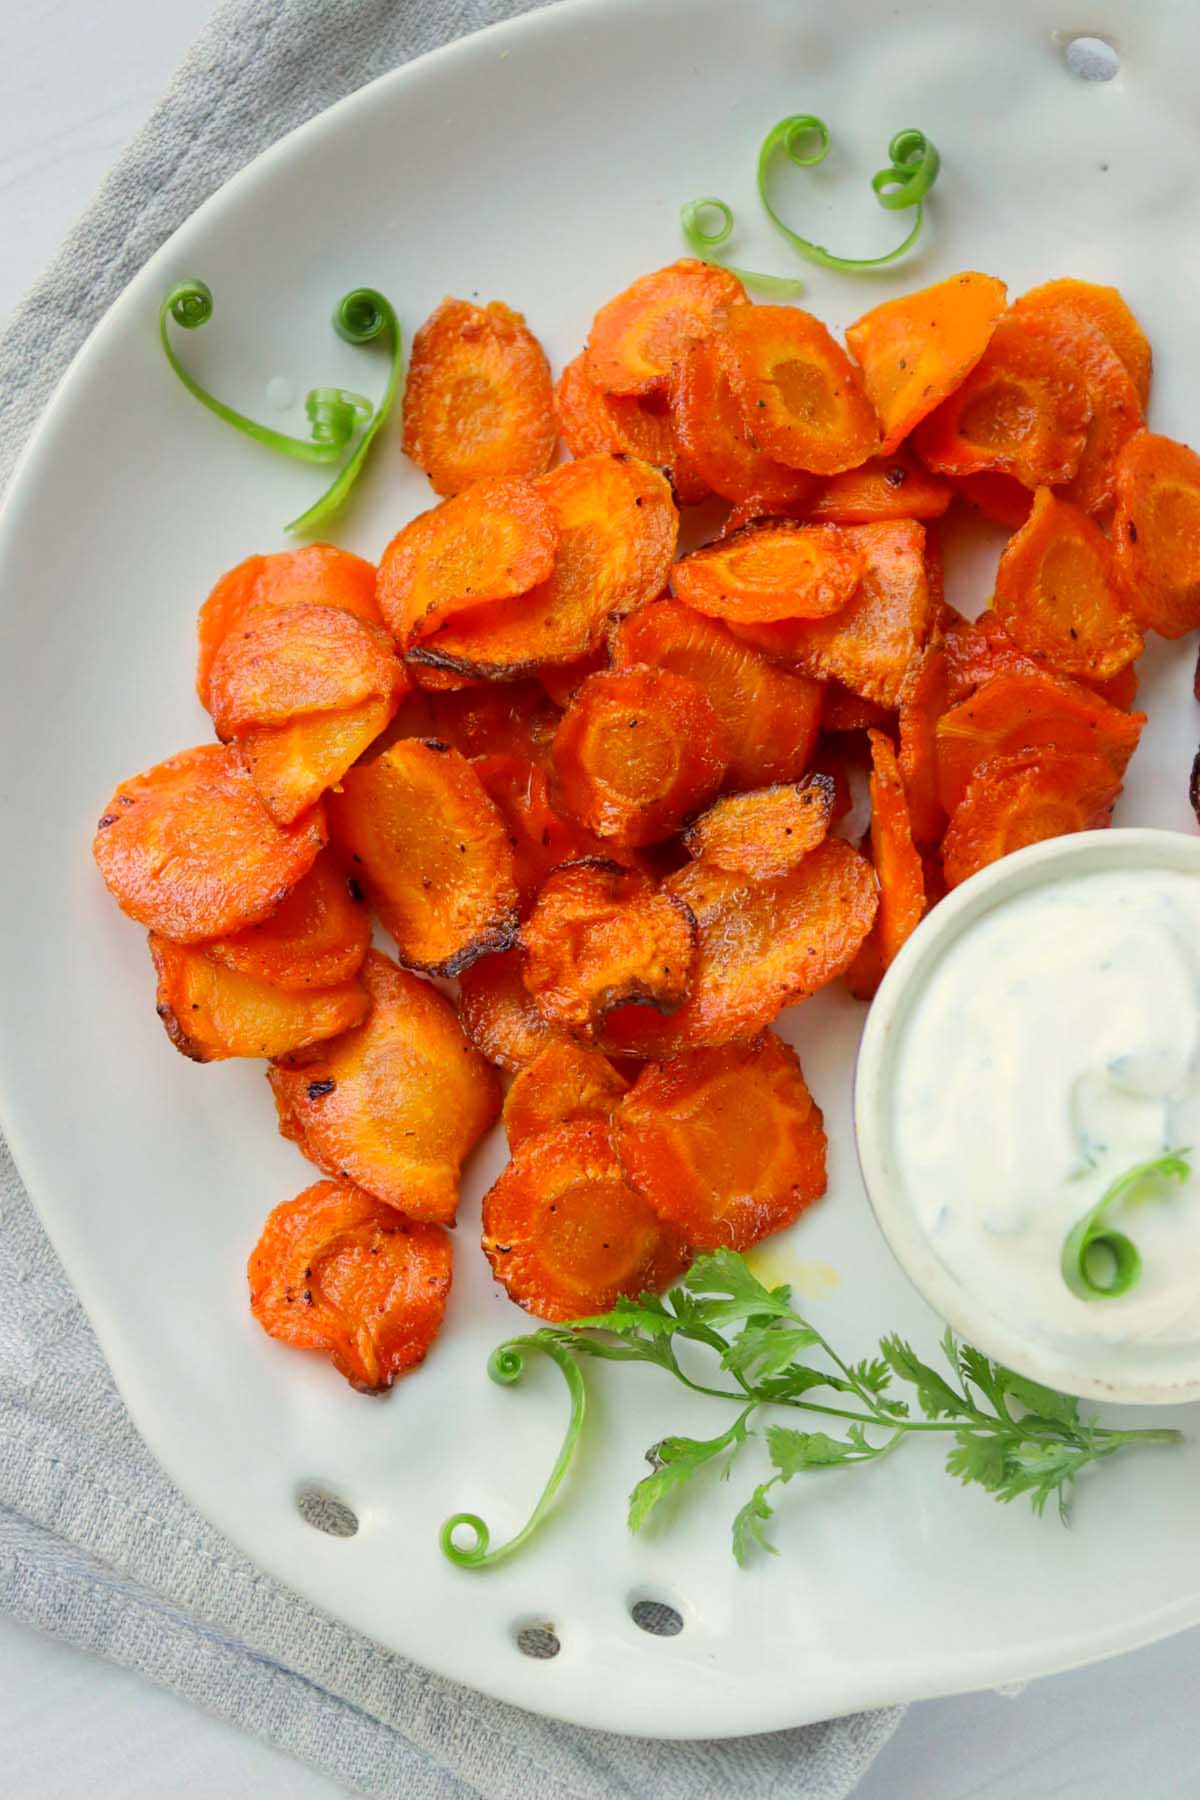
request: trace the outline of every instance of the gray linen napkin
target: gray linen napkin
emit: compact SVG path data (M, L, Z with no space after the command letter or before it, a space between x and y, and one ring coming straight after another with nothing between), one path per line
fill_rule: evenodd
M415 1800L711 1800L834 1800L849 1794L901 1719L900 1708L746 1740L660 1744L559 1726L432 1676L324 1616L261 1574L197 1515L156 1466L123 1408L92 1332L0 1141L0 1605L16 1617L133 1668L368 1794ZM220 8L159 105L0 342L0 483L73 354L146 258L218 186L277 137L375 76L471 29L530 9L538 0L231 0Z

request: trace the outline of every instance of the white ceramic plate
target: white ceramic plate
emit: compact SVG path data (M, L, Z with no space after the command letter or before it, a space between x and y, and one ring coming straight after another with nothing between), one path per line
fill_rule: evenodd
M621 1731L710 1736L798 1724L833 1712L1034 1675L1138 1644L1200 1619L1200 1426L1186 1449L1111 1466L1081 1494L1073 1532L953 1486L923 1444L876 1470L795 1484L779 1509L783 1555L739 1573L729 1553L728 1521L756 1474L696 1492L669 1534L630 1539L623 1504L647 1446L668 1430L712 1432L714 1411L650 1371L589 1371L596 1400L588 1445L555 1519L531 1553L484 1577L449 1568L435 1542L449 1511L479 1509L502 1539L523 1519L557 1449L565 1401L552 1368L507 1391L486 1380L487 1351L526 1320L492 1284L476 1244L479 1195L502 1161L498 1143L477 1158L466 1190L447 1328L425 1369L382 1402L357 1398L328 1367L271 1343L248 1316L242 1263L268 1208L306 1184L312 1171L277 1134L261 1068L195 1067L170 1051L156 1018L144 940L106 897L88 855L93 822L116 780L209 733L190 688L195 608L216 574L252 550L279 547L278 526L317 493L323 477L270 457L202 413L164 368L154 333L158 298L173 280L201 274L217 293L218 315L185 353L221 392L263 414L269 377L373 386L382 367L333 339L327 317L342 290L369 281L393 294L411 330L445 292L501 298L525 310L557 367L578 348L597 302L680 252L676 209L691 195L722 193L745 221L744 262L788 266L753 206L753 158L763 130L784 113L813 109L832 123L837 150L820 174L797 174L788 209L834 247L882 249L899 224L873 206L867 183L895 129L920 124L943 149L945 166L920 258L873 280L810 274L813 309L840 325L877 300L966 266L1001 272L1014 292L1060 272L1119 283L1146 324L1159 357L1153 421L1181 437L1196 432L1199 209L1194 86L1200 16L1187 5L1087 4L844 1L834 9L787 0L584 0L474 38L373 85L281 144L199 211L129 287L70 372L22 464L0 537L2 837L0 1090L13 1149L148 1444L194 1503L265 1568L346 1621L436 1670L538 1711ZM785 1021L831 1127L829 1198L769 1255L855 1355L893 1327L932 1347L937 1324L899 1272L870 1217L856 1169L849 1104L860 1008L832 991ZM1122 807L1125 821L1188 829L1186 778L1194 736L1188 646L1154 649L1143 688L1152 716ZM369 556L429 496L388 433L341 538ZM303 1523L294 1496L309 1481L330 1487L359 1511L358 1535L339 1541ZM1081 30L1111 36L1123 56L1118 80L1086 85L1066 70L1062 44ZM982 601L997 540L951 542L950 593L961 604ZM628 1614L642 1596L668 1599L685 1619L678 1637L646 1636ZM530 1618L554 1621L562 1654L540 1663L518 1653L513 1628Z

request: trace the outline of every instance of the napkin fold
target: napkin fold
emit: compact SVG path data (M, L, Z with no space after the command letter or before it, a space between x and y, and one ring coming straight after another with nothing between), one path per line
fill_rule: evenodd
M782 1800L844 1800L903 1716L897 1708L743 1740L663 1743L561 1726L443 1680L340 1625L261 1573L197 1514L157 1467L126 1413L89 1324L46 1238L5 1147L0 1141L0 1603L14 1617L131 1668L320 1768L345 1785L384 1800ZM468 31L534 8L537 0L231 0L219 7L165 95L0 341L0 483L7 480L18 452L75 352L144 261L209 194L282 134L380 74Z

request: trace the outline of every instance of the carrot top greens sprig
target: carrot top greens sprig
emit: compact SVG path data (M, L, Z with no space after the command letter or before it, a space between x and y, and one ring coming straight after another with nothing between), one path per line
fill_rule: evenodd
M377 408L363 395L330 386L310 389L304 402L311 436L303 438L284 433L253 419L214 396L182 365L171 343L169 320L186 330L197 330L213 317L213 293L203 281L191 280L177 284L165 295L159 310L159 332L163 351L173 371L194 398L229 425L262 446L294 459L317 464L335 463L360 431L354 450L328 490L311 507L284 528L293 533L309 532L332 516L342 504L361 470L373 439L389 413L396 394L402 366L402 336L397 316L389 301L379 291L365 287L351 291L340 299L332 317L335 331L347 342L362 346L390 333L391 365L387 387Z
M476 1514L456 1514L442 1526L441 1549L458 1566L480 1568L502 1561L531 1540L572 1463L587 1410L578 1357L654 1364L692 1391L725 1401L737 1409L731 1425L711 1439L666 1435L645 1453L651 1470L631 1490L628 1517L629 1529L639 1533L705 1468L718 1466L725 1477L757 1432L752 1423L762 1408L791 1408L840 1422L838 1429L800 1430L772 1421L761 1433L771 1469L733 1517L732 1553L743 1566L756 1548L776 1551L768 1533L778 1489L800 1475L877 1461L915 1434L939 1434L950 1439L944 1470L964 1484L977 1484L1003 1503L1025 1496L1039 1516L1052 1498L1066 1523L1073 1485L1084 1470L1125 1448L1182 1441L1175 1429L1118 1430L1080 1416L1079 1402L1008 1370L946 1332L941 1344L949 1375L940 1374L896 1334L881 1338L876 1356L848 1364L812 1322L794 1310L787 1285L767 1289L738 1254L725 1250L699 1258L681 1283L664 1296L621 1300L606 1313L505 1341L487 1364L493 1379L509 1384L520 1378L528 1351L542 1351L561 1368L573 1400L568 1428L549 1482L526 1526L509 1543L490 1551L488 1528ZM686 1368L678 1353L693 1344L716 1360L713 1376L698 1379L690 1352ZM470 1528L474 1543L458 1545L454 1533ZM912 1390L911 1401L895 1395L894 1381Z
M898 260L916 243L924 224L924 203L940 171L940 153L923 131L909 127L893 135L888 147L889 164L873 175L871 185L880 206L890 211L915 210L912 226L902 241L889 251L874 257L845 257L797 233L777 212L769 193L770 176L781 155L800 168L812 168L824 161L831 147L830 131L817 115L799 113L780 120L765 136L758 153L756 181L760 201L773 227L807 260L844 273L878 268ZM681 210L681 228L692 252L703 260L718 261L713 253L727 242L734 228L734 213L723 200L711 196L686 203ZM746 284L780 296L796 295L804 290L800 280L727 266Z

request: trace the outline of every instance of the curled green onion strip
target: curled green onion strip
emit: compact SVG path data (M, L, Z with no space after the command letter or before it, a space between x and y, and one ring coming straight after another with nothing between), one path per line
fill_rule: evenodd
M373 410L371 402L363 396L343 389L319 388L309 390L304 403L313 442L320 445L330 444L340 451L350 440L356 430L370 421Z
M324 495L285 528L291 532L308 532L331 516L342 504L358 476L372 442L393 405L402 369L402 334L394 309L381 292L367 288L355 289L343 297L333 315L334 328L344 340L359 346L391 333L391 370L384 395L377 409L364 395L334 387L312 388L306 396L305 407L311 433L308 439L284 433L253 419L217 398L189 373L175 354L169 330L170 321L187 331L200 328L213 317L213 293L203 281L189 280L178 284L167 293L159 308L159 331L163 351L176 376L192 396L224 422L261 445L294 459L315 464L336 463L359 432L357 446Z
M1079 1219L1064 1241L1061 1260L1062 1275L1070 1290L1083 1300L1116 1298L1130 1291L1140 1279L1142 1261L1136 1245L1126 1234L1109 1228L1103 1220L1108 1209L1147 1182L1174 1179L1182 1182L1188 1178L1190 1149L1184 1148L1167 1152L1162 1157L1137 1165L1115 1178L1095 1205ZM1107 1279L1099 1280L1094 1268L1098 1257L1112 1260Z
M780 297L792 297L804 292L804 284L798 279L757 272L726 263L712 253L728 241L733 231L734 217L729 205L717 197L708 196L685 203L680 212L682 233L693 254L702 260L726 268L746 285ZM716 213L720 222L713 230L705 227L704 214Z
M389 415L397 392L403 365L402 331L395 312L389 301L378 290L363 288L350 291L339 303L333 318L334 328L344 341L362 346L390 333L391 362L388 383L372 418L369 405L363 422L366 428L351 456L322 497L284 528L291 533L311 532L339 509L361 471L374 438ZM331 390L315 390L308 395L309 417L313 420L313 403ZM342 400L355 398L342 394Z
M198 401L225 422L260 444L296 459L316 463L332 463L341 454L363 416L370 417L371 405L364 397L332 389L313 390L308 396L307 408L312 427L312 440L291 436L252 419L215 397L184 368L173 351L167 322L171 320L188 331L198 329L211 319L214 308L212 292L202 281L194 280L178 284L165 295L159 311L160 338L167 360L183 385Z
M479 1515L464 1512L452 1515L442 1525L438 1539L443 1554L458 1567L475 1569L494 1566L508 1559L536 1533L569 1469L577 1447L586 1412L586 1390L579 1366L564 1345L542 1334L506 1340L490 1355L487 1367L490 1378L503 1386L517 1383L524 1373L527 1352L538 1351L550 1358L562 1371L570 1397L570 1413L562 1445L544 1488L526 1524L507 1542L491 1550L489 1527ZM454 1533L466 1529L472 1534L472 1542L465 1546L455 1542Z
M872 176L871 187L880 205L891 212L915 209L914 222L906 238L891 250L877 257L851 258L838 255L793 231L773 207L768 191L768 176L780 152L797 167L812 168L824 161L832 143L827 125L814 114L794 114L780 120L764 138L757 159L757 186L761 203L772 224L803 257L822 266L843 271L865 270L894 262L915 244L924 224L924 201L940 173L940 156L935 146L922 131L909 127L895 134L888 147L889 165ZM761 273L727 264L714 253L730 240L735 218L729 205L715 196L708 196L685 203L680 214L682 233L694 256L727 268L745 284L782 298L803 293L803 283L797 279Z
M806 258L823 266L845 272L883 266L900 258L917 240L924 222L924 201L937 178L940 166L940 154L924 133L912 127L899 131L888 146L889 165L872 176L871 186L881 207L894 211L915 209L914 224L906 237L890 251L875 257L851 258L839 256L793 231L775 210L768 195L768 176L780 151L798 168L817 167L827 157L831 141L827 125L815 115L796 114L779 121L764 139L758 156L757 187L764 209L776 229Z

